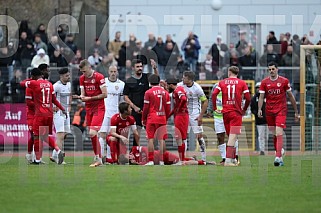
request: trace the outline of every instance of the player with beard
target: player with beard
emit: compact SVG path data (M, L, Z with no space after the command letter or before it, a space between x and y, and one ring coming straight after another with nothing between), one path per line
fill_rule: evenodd
M129 104L125 102L121 102L118 107L119 113L114 114L111 118L110 123L110 132L107 138L107 142L110 147L111 155L112 156L107 156L107 162L112 163L118 163L119 155L123 155L127 153L127 146L129 143L129 138L130 130L132 131L135 139L139 144L140 137L137 130L135 119L131 115L132 109L129 105Z
M135 118L138 129L139 135L142 127L142 111L144 104L144 98L145 92L149 89L149 85L148 78L150 74L143 73L143 61L139 59L133 59L132 62L133 75L129 78L126 81L123 94L124 94L124 100L131 106L133 110L132 115ZM155 61L151 59L151 64L154 71L154 74L158 75L158 71L157 69L156 62ZM134 141L134 145L139 145L135 139Z
M169 116L174 115L175 135L176 140L178 147L178 151L180 160L177 164L181 164L181 162L185 160L185 154L187 139L187 135L189 119L188 111L187 106L187 97L186 92L183 86L177 86L178 80L174 78L170 78L166 80L169 92L172 93L172 97L174 101L174 106Z

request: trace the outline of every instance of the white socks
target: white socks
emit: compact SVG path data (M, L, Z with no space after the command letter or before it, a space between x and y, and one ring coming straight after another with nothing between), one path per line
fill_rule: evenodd
M101 154L102 156L106 156L105 147L106 141L101 137L99 137L99 141L101 148Z
M236 155L238 155L238 141L237 139L234 146L236 149Z
M218 148L221 155L221 158L224 159L226 158L226 144L225 143L220 145L219 144Z

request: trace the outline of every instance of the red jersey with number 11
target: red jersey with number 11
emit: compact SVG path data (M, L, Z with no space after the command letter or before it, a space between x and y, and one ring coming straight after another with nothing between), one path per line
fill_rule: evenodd
M217 87L215 88L214 93L218 94L220 90L222 93L222 107L223 105L222 113L228 113L226 112L236 111L240 113L241 114L243 114L242 109L242 105L243 95L250 92L249 91L247 84L243 80L236 78L227 78L225 79L220 81Z

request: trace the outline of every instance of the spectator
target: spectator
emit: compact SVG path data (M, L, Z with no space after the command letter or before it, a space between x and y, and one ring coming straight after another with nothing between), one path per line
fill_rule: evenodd
M33 45L35 49L35 51L37 51L42 48L43 49L44 49L46 53L48 53L48 49L46 44L41 40L41 35L37 33L36 33L34 37L34 45Z
M287 40L289 46L291 43L291 35L288 31L285 35L286 40Z
M217 69L218 67L216 63L213 59L212 55L208 54L207 53L206 58L203 64L204 66L204 70L206 74L206 79L210 80L214 80L216 77L216 73L218 69Z
M49 61L49 57L50 56L46 55L45 50L41 48L37 51L37 55L34 56L31 62L31 66L35 68L36 68L41 64L47 64L49 67L50 59Z
M33 58L37 53L34 48L33 43L30 41L28 41L26 46L27 47L23 49L20 56L20 60L22 69L25 71L25 69L31 66L31 62Z
M66 35L66 34L62 26L60 24L57 29L58 36L59 36L63 43L65 41Z
M176 58L176 64L177 64L170 73L171 76L177 78L177 79L181 79L183 75L183 72L188 70L189 69L189 65L185 63L185 62L182 55L180 54L178 54Z
M88 61L93 68L96 68L98 64L102 61L102 57L98 49L95 49L93 54L88 57Z
M53 64L57 67L64 67L68 66L68 64L65 58L61 55L61 51L58 49L54 51L54 55L50 57L50 63Z
M156 44L157 42L155 37L153 33L149 33L148 36L148 42L147 40L144 44L144 48L148 51L152 50L152 49Z
M83 59L82 57L81 50L78 49L76 52L75 56L74 57L71 61L70 63L71 65L75 65L78 66Z
M33 35L31 30L28 25L28 20L22 20L20 23L19 29L18 33L20 33L17 35L21 35L22 32L26 32L27 34L27 39L32 40L32 35Z
M121 69L125 67L126 61L127 60L131 60L132 58L132 53L130 51L129 47L129 43L130 42L126 41L124 42L123 42L118 53L119 58L118 58L117 62L118 60L118 65Z
M157 59L155 60L158 64L158 69L161 80L165 78L164 70L166 65L166 61L164 56L165 46L164 41L163 43L162 37L159 36L155 45L152 50L154 51L157 57Z
M119 31L118 30L115 34L115 39L112 41L108 43L108 51L114 54L115 58L118 59L119 57L119 50L121 49L122 41L120 40L121 36L121 32Z
M4 78L3 79L2 72L3 72L1 66L0 69L0 103L4 103L4 99L8 92L7 86L6 85L8 81Z
M15 51L13 42L9 42L8 45L8 47L0 48L0 68L2 71L2 73L3 77L8 79L8 83L13 77L13 61L15 56L14 55Z
M181 49L184 53L186 63L190 65L191 71L196 72L196 67L198 60L199 55L199 51L201 48L198 38L199 37L192 32L190 32L189 31L188 36L183 42Z
M300 48L301 42L300 38L296 33L295 35L294 33L293 38L291 41L291 46L293 46L293 50L295 54L297 54L300 58Z
M169 43L170 41L173 45L173 50L178 53L180 53L179 47L178 47L177 43L173 41L171 36L172 35L168 34L166 36L165 44Z
M267 66L267 64L271 63L269 62L274 62L278 64L279 62L279 57L277 53L273 51L273 46L272 44L268 44L267 47L267 49L265 53L261 56L260 61L259 61L261 66Z
M241 57L239 58L239 62L241 67L256 67L257 65L257 57L255 51L253 54L251 51L250 46L247 46L243 51L243 53ZM244 70L240 73L242 77L243 80L253 80L255 76L255 73L256 69L251 70L245 69L247 70Z
M166 80L169 76L169 75L173 76L175 72L176 74L176 70L177 62L178 64L177 58L180 54L180 52L175 50L174 45L175 44L171 42L167 42L164 51L164 63L166 66L164 72ZM185 71L184 69L183 71ZM173 77L175 77L174 75Z
M279 44L279 43L276 38L275 35L274 31L270 31L268 36L267 37L267 44Z
M24 89L22 87L21 89L20 83L22 80L22 71L20 69L16 69L14 72L14 76L10 82L11 86L12 103L24 103L25 99Z
M293 47L288 45L286 54L284 54L280 62L280 64L281 66L290 67L294 66L297 67L300 65L300 61L298 56L294 53L293 52ZM299 82L299 70L295 70L287 70L279 71L279 74L285 76L283 77L287 77L291 83L295 82ZM295 87L294 89L296 89Z
M265 155L265 145L267 145L268 141L269 132L265 115L265 101L263 102L262 109L262 117L258 117L258 103L259 97L260 95L259 90L261 83L259 82L255 84L256 91L255 95L251 98L251 102L250 107L252 114L254 114L255 118L255 122L257 129L258 135L257 140L258 138L258 144L260 152L260 155Z
M132 67L131 62L130 60L126 60L125 67L121 68L121 71L119 73L119 79L122 80L126 80L131 77L132 73Z
M44 24L40 23L42 24L39 24L39 25L35 33L35 34L39 34L42 42L44 42L47 46L48 42L48 37L46 32L46 28Z
M280 36L280 40L279 40L281 48L280 53L280 58L282 58L282 57L287 51L288 42L286 37L285 34L281 33Z
M66 48L64 51L64 55L67 54L65 55L70 55L69 51L71 50L74 54L77 52L78 48L76 44L74 42L74 38L73 34L70 33L66 35L66 39L65 43L70 49L68 52Z
M244 50L247 45L248 47L248 42L246 40L246 33L245 31L241 31L237 34L239 35L239 39L240 39L236 45L235 47L237 51L240 56L242 55L242 51Z
M222 38L221 35L217 35L216 43L213 44L210 49L208 53L209 54L213 57L213 61L215 62L218 67L222 67L223 63L224 65L223 61L226 51L228 51L228 49L227 45L222 42Z
M49 57L53 56L54 55L54 51L57 49L60 49L61 47L61 45L59 43L58 36L54 35L50 38L50 43L48 45L48 50L47 52Z
M27 34L26 32L22 32L20 36L19 41L18 47L15 57L16 63L20 65L21 63L21 53L26 47L29 40L27 38Z
M102 55L107 55L107 52L106 47L101 44L101 40L98 38L95 39L95 44L94 42L93 46L90 47L88 52L88 56L91 56L98 52Z
M96 68L96 71L104 75L105 78L109 77L108 76L108 71L110 66L112 65L117 67L117 61L114 59L113 54L114 53L109 53L108 55L104 55L101 62L100 62Z

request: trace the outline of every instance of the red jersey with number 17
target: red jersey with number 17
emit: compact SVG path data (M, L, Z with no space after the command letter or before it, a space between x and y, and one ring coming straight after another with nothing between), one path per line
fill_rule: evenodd
M287 106L286 93L291 90L290 84L288 79L284 77L280 76L278 76L275 80L271 80L270 77L268 77L262 80L259 92L265 94L266 102L266 114L270 113L274 114L278 114L280 112L285 113L285 116L287 111Z
M53 108L52 108L54 92L53 86L49 81L42 79L37 79L39 80L34 80L26 81L25 86L26 84L26 87L31 89L33 94L33 99L35 107L35 115L38 116L42 116L47 117L45 116L52 117L53 115Z
M186 92L183 86L177 86L175 90L174 89L172 96L174 101L174 105L175 113L173 114L177 115L188 114L187 101L187 99ZM185 99L185 103L182 105L179 103L183 100L181 99Z
M84 75L80 76L79 81L81 89L82 88L84 88L85 94L85 96L90 97L96 96L102 94L101 89L101 87L107 86L105 84L105 79L103 75L95 71L94 70L92 77L88 78ZM105 107L104 103L104 99L98 99L100 100L87 101L86 104L86 109L97 108L95 107L102 108L100 107L104 108Z
M225 79L220 81L218 85L214 90L218 90L222 92L222 107L223 105L222 113L228 113L226 112L236 111L240 113L241 114L243 114L242 109L242 105L243 95L250 92L249 91L247 84L243 80L236 78L227 78Z
M142 120L145 121L146 119L148 123L159 124L166 124L167 122L167 116L169 115L170 109L170 99L169 94L163 87L159 86L153 86L153 87L145 92L144 99L144 103L143 116Z

